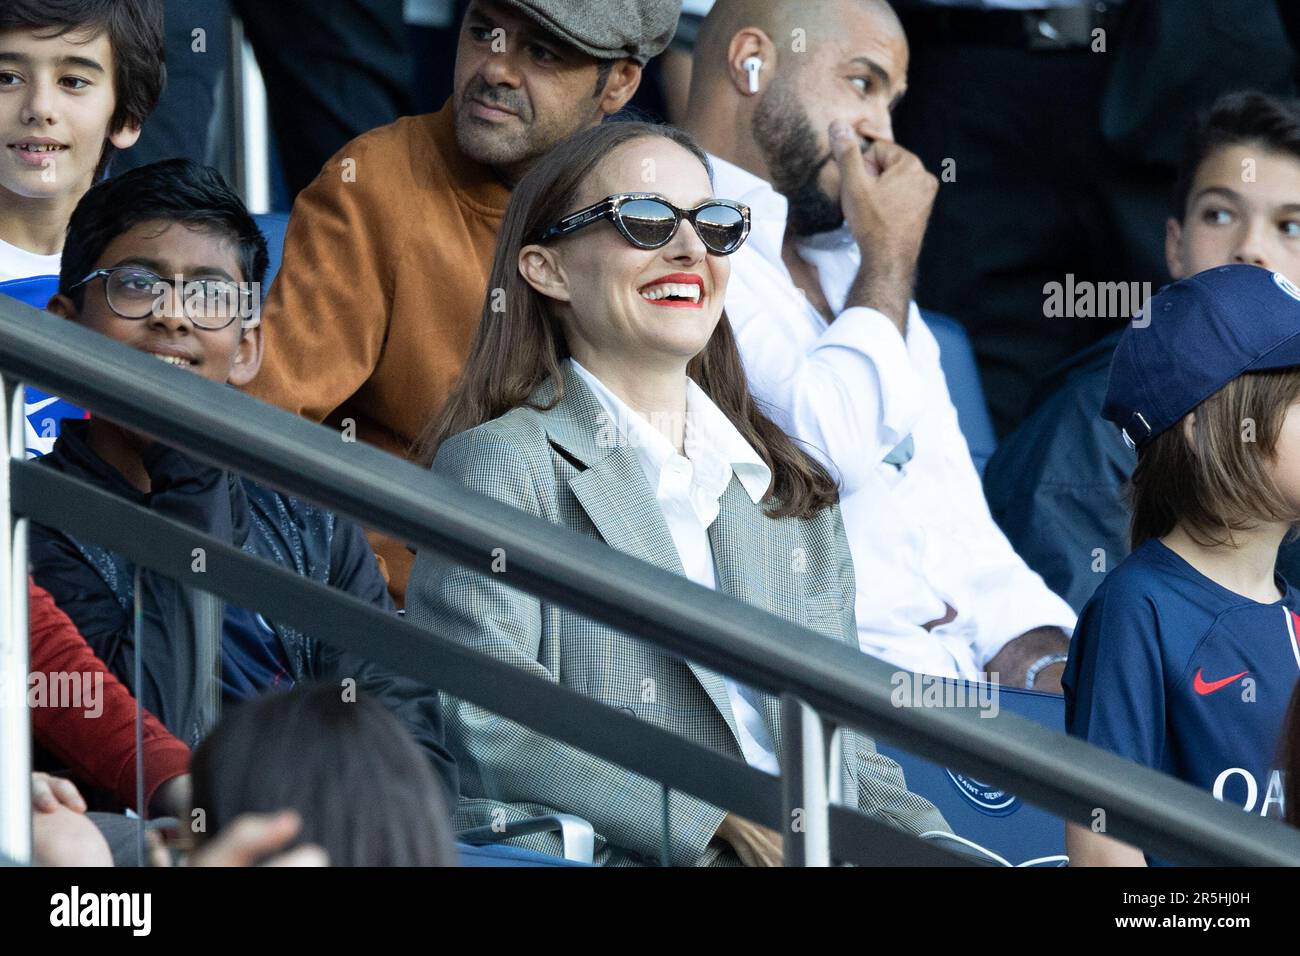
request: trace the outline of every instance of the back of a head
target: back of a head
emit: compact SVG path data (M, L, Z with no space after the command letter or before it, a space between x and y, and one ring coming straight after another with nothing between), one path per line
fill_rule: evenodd
M213 733L196 748L192 764L194 808L203 812L199 843L215 835L242 814L296 810L304 823L298 840L322 846L333 866L454 866L456 859L449 815L433 770L398 721L377 702L363 696L347 701L339 686L322 684L273 693L229 710Z
M1234 533L1255 528L1262 522L1290 524L1300 520L1300 507L1286 487L1290 480L1281 462L1285 424L1300 394L1300 289L1280 273L1242 263L1215 266L1163 287L1124 331L1114 350L1102 417L1116 424L1139 456L1131 477L1131 546L1135 549L1180 528L1204 546L1235 546Z
M1139 451L1138 462L1130 479L1131 547L1136 549L1150 539L1162 537L1181 525L1192 537L1206 545L1229 544L1235 531L1247 530L1262 521L1295 521L1283 494L1269 475L1269 464L1274 461L1287 410L1300 396L1300 368L1243 373L1198 406L1190 436L1181 426L1167 429Z

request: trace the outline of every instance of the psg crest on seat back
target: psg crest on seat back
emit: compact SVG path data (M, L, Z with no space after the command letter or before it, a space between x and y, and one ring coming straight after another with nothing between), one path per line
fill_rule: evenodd
M997 787L984 783L973 778L950 770L945 770L947 777L965 799L981 812L993 816L1008 816L1020 808L1020 802L1018 798Z

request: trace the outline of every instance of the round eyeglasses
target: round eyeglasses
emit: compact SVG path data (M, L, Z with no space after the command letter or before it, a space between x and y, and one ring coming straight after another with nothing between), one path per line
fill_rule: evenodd
M200 279L185 281L179 276L169 280L141 267L123 266L95 270L69 288L75 289L98 278L104 278L104 294L109 308L120 317L128 319L143 319L149 316L165 314L172 291L177 289L183 314L197 328L214 331L224 329L237 319L247 321L257 315L257 291L234 281L217 279Z
M598 221L609 219L631 245L646 250L661 248L672 240L683 220L689 221L707 250L718 255L731 255L743 244L750 230L750 209L742 203L721 199L709 200L692 209L681 209L654 193L629 193L610 196L600 202L565 217L541 235L539 241L565 236Z

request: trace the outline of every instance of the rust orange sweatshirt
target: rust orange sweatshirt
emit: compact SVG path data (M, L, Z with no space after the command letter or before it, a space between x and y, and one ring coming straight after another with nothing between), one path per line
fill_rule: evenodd
M511 193L487 168L463 155L456 142L450 103L437 113L405 118L365 134L345 146L297 198L287 230L283 262L263 310L264 359L260 373L246 391L286 410L343 429L352 420L356 438L402 456L444 403L457 379L480 320L497 234ZM414 556L404 544L372 532L370 538L400 606Z

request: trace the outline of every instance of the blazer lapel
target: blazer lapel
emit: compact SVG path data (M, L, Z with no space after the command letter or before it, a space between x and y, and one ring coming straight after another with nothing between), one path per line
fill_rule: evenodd
M569 484L582 507L604 540L611 546L676 574L683 575L684 570L661 512L634 450L624 446L615 449L606 457L595 462L572 478Z
M566 363L563 400L545 415L548 434L553 442L587 466L568 482L571 490L605 542L612 547L683 577L684 569L659 506L634 449L629 447L585 384ZM687 659L686 664L725 721L740 750L735 719L723 676Z
M803 590L798 579L800 564L804 559L793 521L768 518L751 499L734 474L722 498L719 516L709 530L717 567L720 589L734 597L783 618L799 622L805 620ZM781 729L779 697L764 693L762 711L779 758L781 751Z

